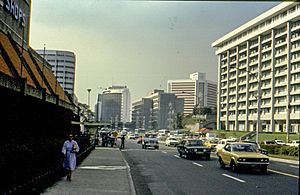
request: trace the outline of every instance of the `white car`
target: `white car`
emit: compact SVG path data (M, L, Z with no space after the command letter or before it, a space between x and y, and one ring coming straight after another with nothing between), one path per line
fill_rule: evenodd
M286 143L282 140L274 140L277 145L286 145Z
M298 148L300 143L299 140L293 140L291 141L292 142L285 144L289 146L293 146L297 147L298 145Z
M230 142L234 142L238 140L235 138L228 138L230 139L225 139L219 140L219 141L216 147L216 153L218 156L218 151L222 149L223 149L223 148L226 144Z
M179 143L179 141L174 137L168 137L165 142L165 145L168 146L175 146L176 147Z

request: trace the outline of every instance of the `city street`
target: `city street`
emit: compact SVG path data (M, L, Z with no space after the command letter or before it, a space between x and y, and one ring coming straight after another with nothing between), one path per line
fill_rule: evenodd
M224 194L298 194L299 180L299 165L285 164L287 163L272 162L268 167L267 173L263 174L256 170L244 170L237 173L232 172L229 168L221 169L216 158L213 154L211 160L198 159L188 160L179 157L175 147L168 147L161 145L159 150L149 149L144 149L133 140L126 140L126 146L122 153L130 167L133 180L137 194Z

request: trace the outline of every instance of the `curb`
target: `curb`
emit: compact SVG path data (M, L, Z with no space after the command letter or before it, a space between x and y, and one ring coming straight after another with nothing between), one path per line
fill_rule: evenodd
M299 165L299 161L294 160L290 160L277 158L269 157L269 158L271 161L280 162L292 164Z
M130 188L131 192L132 195L136 195L136 191L134 186L133 179L132 179L130 167L128 163L125 159L122 152L120 150L122 158L126 165L127 169L127 175L129 179Z

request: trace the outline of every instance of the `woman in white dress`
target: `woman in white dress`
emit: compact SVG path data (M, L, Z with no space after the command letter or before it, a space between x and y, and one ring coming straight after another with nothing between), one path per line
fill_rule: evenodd
M67 180L70 181L71 181L72 170L73 171L74 171L76 167L76 153L79 152L79 148L78 144L74 139L73 141L73 136L71 133L69 136L69 139L65 141L63 145L62 152L64 154L65 158L63 165L63 166L66 170L67 176Z

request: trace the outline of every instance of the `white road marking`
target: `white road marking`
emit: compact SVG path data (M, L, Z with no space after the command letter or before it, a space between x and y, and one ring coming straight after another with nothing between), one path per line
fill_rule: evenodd
M193 162L192 164L197 165L195 166L203 167L203 165Z
M294 175L285 173L283 172L277 171L270 169L268 169L268 171L283 175L295 178L299 179L299 176Z
M226 174L222 174L223 176L233 179L242 183L245 183L245 181L240 179Z
M78 168L81 169L85 169L100 170L123 170L128 168L125 166L82 166Z
M177 155L173 155L177 158L179 158L181 157Z
M162 153L167 154L167 152L163 151L162 152Z
M290 165L290 167L294 168L298 168L299 170L299 166Z

